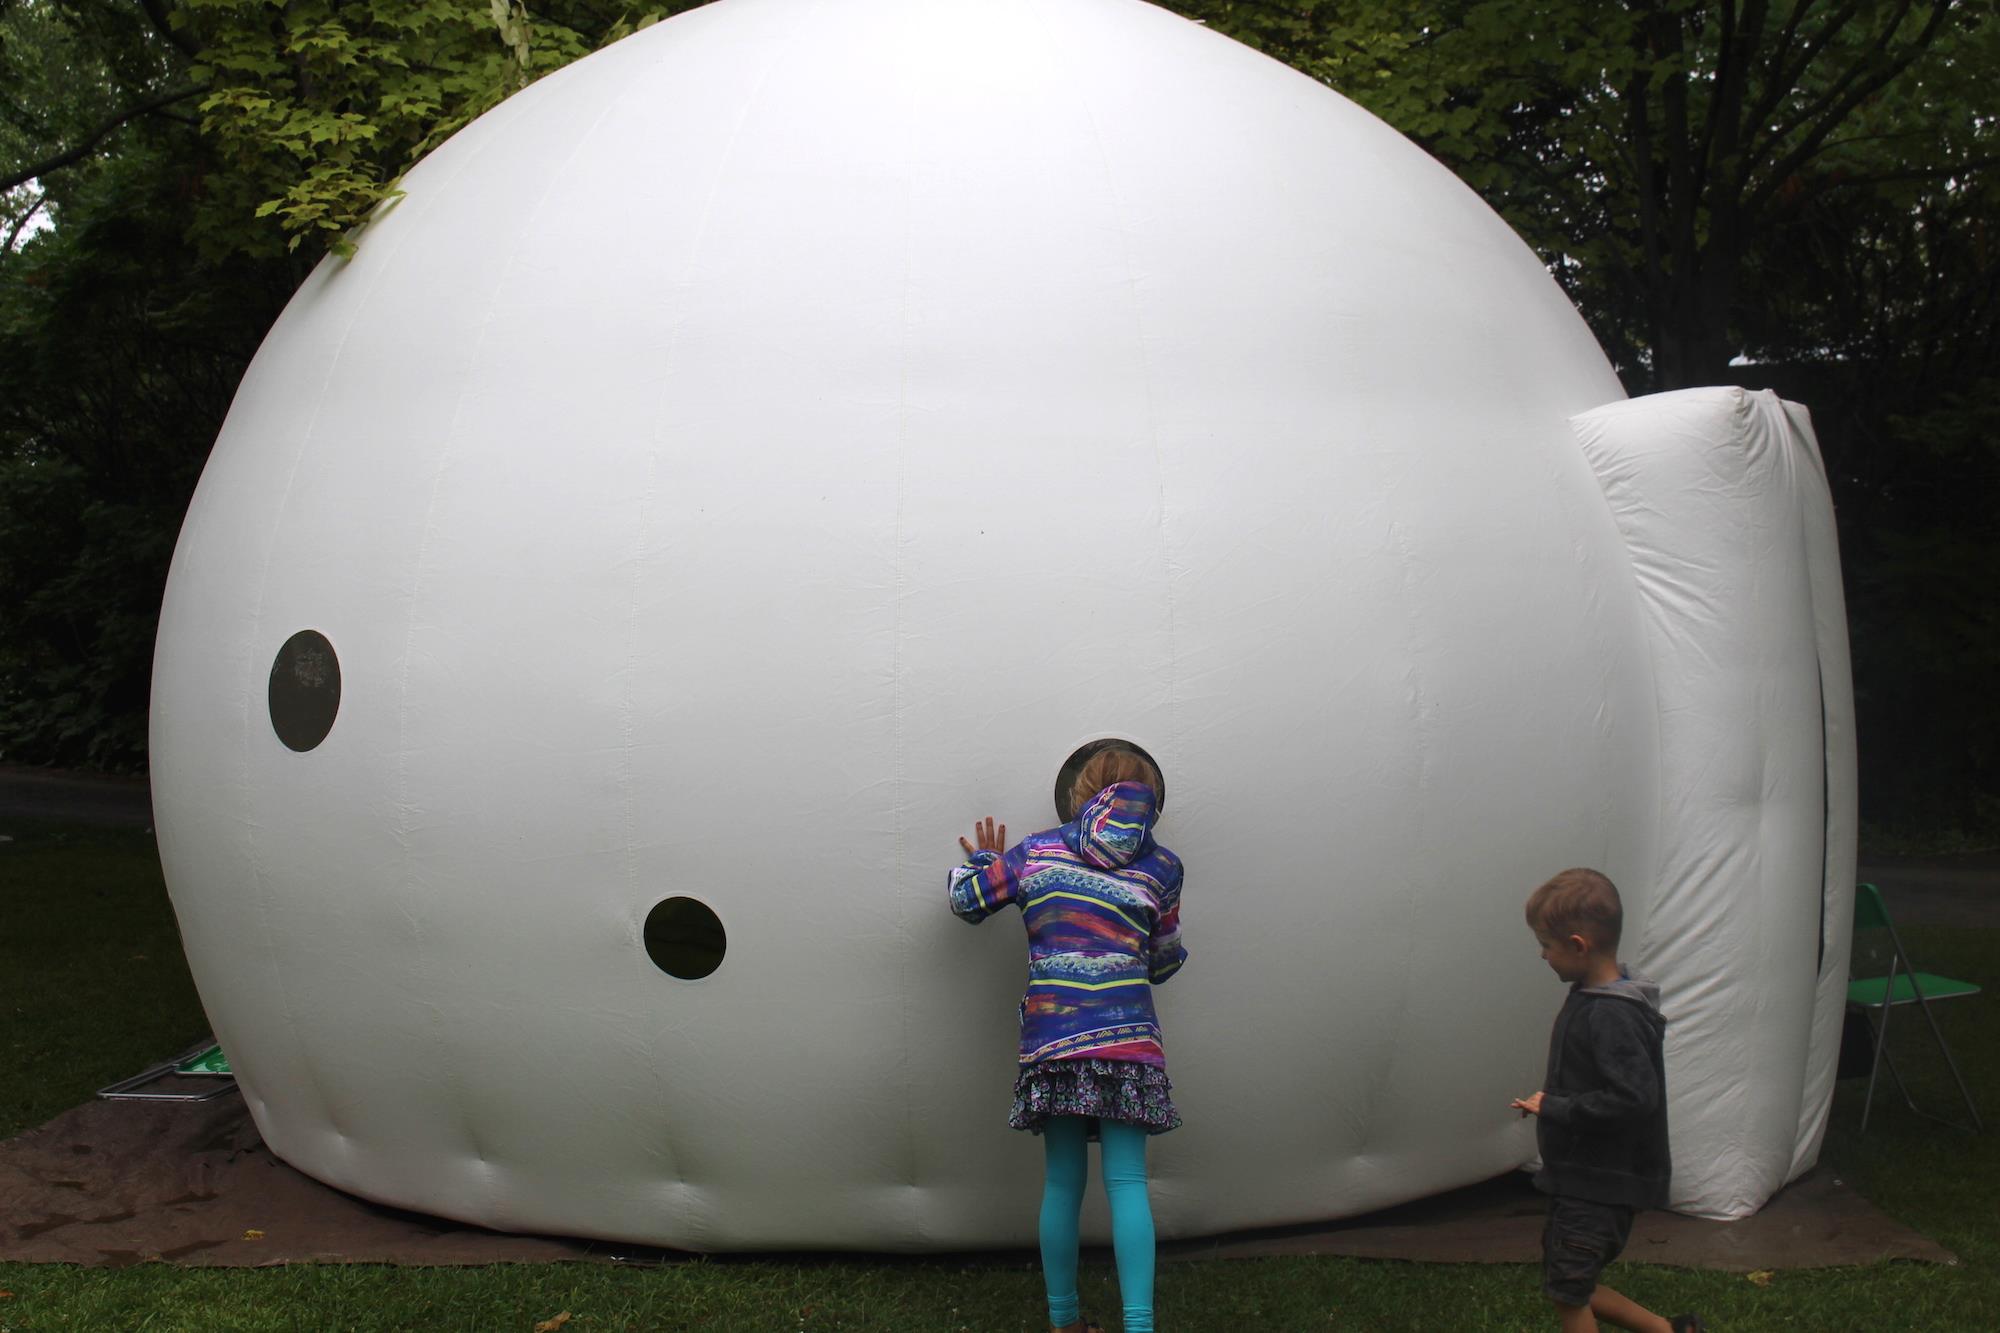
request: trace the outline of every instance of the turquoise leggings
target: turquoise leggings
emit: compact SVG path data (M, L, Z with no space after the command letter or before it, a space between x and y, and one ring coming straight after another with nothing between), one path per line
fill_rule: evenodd
M1124 1122L1100 1121L1102 1175L1112 1219L1113 1244L1123 1310L1123 1333L1153 1333L1155 1236L1148 1192L1145 1130ZM1057 1116L1045 1122L1046 1174L1039 1233L1051 1324L1060 1328L1078 1320L1079 1215L1087 1178L1087 1119L1079 1116Z

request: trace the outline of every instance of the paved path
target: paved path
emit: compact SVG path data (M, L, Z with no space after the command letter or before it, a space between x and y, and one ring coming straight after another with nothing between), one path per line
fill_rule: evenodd
M0 762L0 833L7 832L6 823L20 819L145 829L150 827L152 816L149 784L145 778L79 774Z
M2000 851L1945 857L1864 857L1857 876L1882 888L1899 923L2000 928ZM152 816L147 779L72 773L0 763L0 834L5 834L7 821L20 819L148 829Z
M1964 927L2000 927L2000 851L1938 857L1864 857L1857 871L1857 880L1875 884L1883 893L1894 921L1901 923Z

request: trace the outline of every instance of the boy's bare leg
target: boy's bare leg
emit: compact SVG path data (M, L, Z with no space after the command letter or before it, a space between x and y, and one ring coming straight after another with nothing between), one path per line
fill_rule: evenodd
M1651 1312L1613 1289L1600 1284L1592 1292L1589 1309L1597 1317L1634 1333L1673 1333L1668 1320ZM1566 1324L1564 1333L1570 1333Z
M1562 1333L1598 1333L1598 1324L1593 1315L1591 1307L1567 1305L1557 1302L1556 1306L1559 1316Z

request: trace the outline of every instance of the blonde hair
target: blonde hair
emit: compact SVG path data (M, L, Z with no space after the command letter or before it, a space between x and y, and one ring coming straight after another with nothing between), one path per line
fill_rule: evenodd
M1622 903L1614 884L1600 872L1586 868L1572 868L1561 872L1537 888L1528 898L1525 909L1526 921L1537 934L1557 938L1573 934L1584 936L1595 951L1616 952L1622 931Z
M1072 807L1080 811L1097 793L1110 786L1123 782L1143 783L1152 789L1157 800L1161 794L1161 778L1155 766L1143 756L1129 749L1109 747L1091 756L1079 771L1073 782L1070 794Z

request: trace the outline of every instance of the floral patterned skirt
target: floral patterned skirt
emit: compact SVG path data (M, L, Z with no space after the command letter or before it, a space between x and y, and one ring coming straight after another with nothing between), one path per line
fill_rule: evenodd
M1108 1119L1134 1124L1153 1135L1177 1128L1182 1122L1171 1101L1171 1085L1164 1068L1150 1064L1083 1058L1047 1061L1021 1068L1016 1078L1009 1126L1039 1134L1050 1117L1072 1115L1092 1118L1089 1138L1098 1138L1096 1120Z

